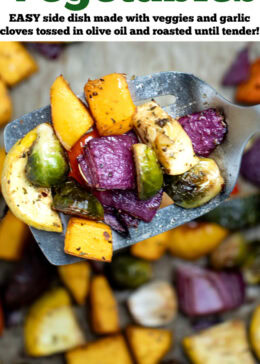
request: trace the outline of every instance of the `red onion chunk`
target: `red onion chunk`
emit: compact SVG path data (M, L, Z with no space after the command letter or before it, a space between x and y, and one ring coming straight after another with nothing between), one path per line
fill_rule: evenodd
M113 207L129 214L146 222L150 222L155 215L161 203L162 197L162 189L154 196L148 200L139 200L136 191L113 191Z
M134 143L134 139L132 135L118 135L114 136L108 136L90 139L85 148L85 156L94 185L95 189L102 189L107 190L118 189L122 190L133 189L135 188L135 167L133 158L132 147Z
M248 80L250 76L250 64L249 53L249 49L250 48L246 47L237 54L235 59L228 70L224 76L222 81L222 85L227 86L235 86L243 82Z
M77 159L78 162L78 166L81 172L82 176L83 177L86 184L89 188L93 188L94 186L94 185L90 171L86 160L84 156L82 155L80 155Z
M207 157L217 146L217 145L221 144L227 132L227 126L224 120L224 117L221 113L214 109L208 109L203 111L184 116L178 120L186 132L189 136L192 142L193 147L195 154L203 157Z
M200 316L213 314L227 311L238 307L243 304L245 296L245 287L242 275L238 272L216 272L197 267L190 265L183 265L177 268L177 287L180 309L189 316Z
M257 186L260 186L260 138L255 141L255 142L251 148L243 155L240 172L243 177L252 183Z
M100 202L103 206L113 207L113 201L112 192L110 191L100 191L94 190L92 191L95 196Z
M62 53L64 49L64 45L63 44L49 43L32 43L31 46L39 53L45 57L52 60L59 58Z
M128 233L127 228L124 227L119 220L115 214L108 212L105 211L104 216L104 222L108 225L114 230L118 232L123 234L127 234Z
M132 216L127 213L121 212L120 215L121 220L122 220L127 227L131 227L136 228L138 227L139 221L138 219Z

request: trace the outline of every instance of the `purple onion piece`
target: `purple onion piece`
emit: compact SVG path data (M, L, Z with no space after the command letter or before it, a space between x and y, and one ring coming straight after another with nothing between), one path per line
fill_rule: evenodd
M121 219L127 227L131 227L136 228L138 227L139 221L138 219L132 216L127 213L123 212L122 212L119 214Z
M133 136L129 135L118 135L114 136L108 136L90 139L85 148L85 154L84 154L94 186L97 189L111 190L114 189L126 190L135 188L135 167L133 158L132 147L134 140Z
M254 143L252 147L243 155L240 172L243 177L255 185L259 187L260 187L260 139L259 137Z
M227 86L235 86L243 82L248 80L250 76L250 66L249 51L249 47L246 47L237 54L235 59L228 70L224 76L222 81L222 85Z
M118 217L114 213L110 212L106 212L106 210L105 209L104 218L104 222L108 225L114 230L122 234L128 234L128 230L127 229L120 221Z
M39 53L45 57L51 60L54 60L59 58L62 53L64 49L64 45L63 44L49 43L31 43L31 46Z
M208 109L203 111L184 116L178 120L184 129L191 139L195 154L203 157L207 157L211 153L212 153L217 146L221 144L227 132L227 126L224 120L224 116L218 111L214 109Z
M79 169L81 172L82 176L84 179L86 184L89 188L93 188L94 186L94 185L91 174L89 168L89 167L85 158L83 155L81 155L77 158Z
M245 297L245 285L241 273L237 272L217 272L190 265L183 265L178 268L176 274L176 282L180 308L184 313L191 317L202 316L224 312L238 307L243 304Z
M111 191L100 191L94 190L92 191L95 196L100 202L103 206L109 207L113 208L113 196Z
M221 323L221 320L219 316L217 315L210 315L208 316L199 317L193 318L191 320L191 325L195 331L198 331L206 329L217 324Z

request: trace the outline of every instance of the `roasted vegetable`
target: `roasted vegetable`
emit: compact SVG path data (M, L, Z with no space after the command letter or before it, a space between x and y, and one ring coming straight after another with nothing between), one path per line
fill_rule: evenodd
M117 364L133 364L127 345L122 335L116 335L107 337L88 344L87 346L77 349L75 349L66 353L66 360L67 364Z
M50 93L51 103L52 121L57 136L65 149L70 150L80 137L88 131L93 126L94 122L87 108L77 96L72 91L67 81L61 75L56 79L51 88Z
M118 189L123 190L135 188L135 169L132 150L133 138L128 135L119 135L117 136L107 136L98 138L94 138L89 141L86 146L84 155L89 169L89 175L85 176L88 180L90 176L90 185L95 188L108 190L113 189Z
M98 199L90 192L83 188L74 180L70 179L55 188L55 193L53 199L53 208L66 214L79 216L88 218L96 220L104 219L104 211L102 206Z
M212 266L216 269L220 269L231 268L241 265L249 252L249 248L247 243L244 237L241 233L237 232L230 235L219 245L213 250L210 256L210 262Z
M37 52L46 58L50 60L55 60L59 58L63 51L65 47L63 46L67 43L63 43L55 42L56 43L48 42L32 42L34 43L29 43L29 46L36 50Z
M164 192L163 193L162 200L161 202L160 209L163 208L167 207L173 204L173 200Z
M239 307L244 303L245 295L245 286L242 275L238 272L217 272L204 269L194 265L181 265L177 267L176 276L176 282L180 309L189 316L200 316L223 312Z
M138 143L133 145L134 157L137 177L137 181L138 195L139 199L144 200L148 199L152 197L162 188L163 182L163 175L162 170L159 164L155 153L152 148L142 143Z
M79 165L78 158L83 155L84 151L84 147L86 144L91 138L98 137L98 134L96 130L91 131L85 134L76 142L68 153L68 155L70 166L70 172L69 176L73 178L78 182L83 185L85 185L85 181L81 174L79 170Z
M5 150L4 148L0 148L0 189L1 187L2 171L3 170L4 162L6 155Z
M91 313L92 327L94 332L98 334L109 334L118 332L120 330L119 315L117 303L112 290L105 276L99 275L93 278L91 282L90 295L91 309Z
M250 67L249 48L247 45L246 47L239 51L236 56L230 67L225 74L221 83L225 86L234 86L238 85L243 82L247 81L250 76Z
M127 301L130 312L137 323L143 326L152 327L162 326L168 324L172 321L176 314L177 310L177 301L174 289L168 282L158 280L144 285L131 294Z
M251 344L256 355L259 360L260 360L260 343L259 339L260 333L260 305L258 305L255 310L251 319L250 328L250 338Z
M165 191L173 200L175 204L185 208L196 208L208 202L221 192L224 185L224 181L221 175L218 167L214 160L207 158L200 158L199 163L187 172L179 176L169 176L165 175Z
M191 139L194 151L198 156L206 157L212 152L213 152L217 145L221 144L227 132L227 126L224 120L224 116L218 111L214 109L208 109L203 111L184 116L178 119L179 122L182 126L190 138Z
M176 256L183 259L192 260L197 259L209 253L219 245L228 234L228 230L216 224L212 223L207 223L191 222L178 227L174 229L169 232L168 244L168 248L172 255Z
M147 239L136 244L131 246L131 254L137 257L142 258L146 260L153 261L160 259L165 252L169 242L170 236L170 232L168 231Z
M240 363L247 364L254 364L255 362L250 350L247 338L246 328L244 322L240 320L233 320L215 326L209 329L202 331L195 335L184 338L183 345L186 353L194 364L232 364L236 364Z
M125 255L121 255L114 257L110 268L113 281L117 286L124 288L136 288L140 286L150 280L152 276L152 268L150 264L146 261L129 256Z
M21 43L17 42L8 42L0 42L0 76L3 81L9 86L13 86L37 71L38 69L37 64Z
M48 124L44 123L37 126L37 137L29 153L26 168L26 175L29 181L34 185L40 187L51 187L61 183L65 180L69 171L69 167L63 150L59 142L54 133L52 127Z
M242 265L242 269L245 281L249 284L259 284L260 282L260 244L259 240L254 242L250 242L250 243L247 248L248 250Z
M14 145L9 152L5 160L2 175L2 193L7 203L13 214L27 224L38 229L57 232L62 232L62 224L59 215L51 209L52 202L51 189L33 186L28 180L25 173L28 158L27 155L37 137L37 131L38 127L36 127Z
M128 341L135 358L137 364L158 364L170 349L172 345L172 335L171 331L162 329L149 329L141 327L135 326L129 326L126 331Z
M30 304L42 294L49 286L55 276L55 272L53 268L45 258L38 247L34 242L30 242L26 248L20 261L16 264L12 273L10 274L3 290L3 301L6 307L12 310L14 310Z
M126 236L127 234L128 236L128 231L127 227L119 218L118 214L115 209L106 207L105 209L104 218L104 222L108 225L114 230Z
M76 320L75 314L72 309L70 299L68 293L62 288L57 288L47 293L34 303L30 309L25 322L24 332L25 338L25 347L28 355L37 357L50 355L61 352L64 352L84 344L85 342L84 336Z
M255 62L251 64L249 77L246 81L241 83L237 88L235 98L238 103L246 104L248 105L255 104L259 104L260 102L260 91L259 87L260 79L260 59L258 58Z
M98 222L90 221L82 218L72 217L69 221L65 237L65 244L64 249L65 253L76 256L81 258L98 260L110 262L112 258L113 249L112 244L112 233L110 227L102 223Z
M0 81L0 124L1 128L3 126L10 121L12 114L12 102L9 93L5 84L1 79Z
M246 151L242 158L241 167L240 172L244 178L252 183L257 186L260 187L260 138L258 138L253 144L250 149Z
M124 74L113 73L96 80L88 80L85 86L85 95L92 114L96 122L96 125L100 135L114 135L123 134L132 129L132 118L136 109L131 97L126 78Z
M133 120L135 128L144 143L145 143L152 147L155 151L159 160L169 175L178 175L184 173L198 163L199 159L195 156L190 138L184 130L179 122L175 120L162 109L154 100L137 107L137 111L134 116Z
M220 206L203 216L203 220L219 224L228 229L233 230L243 229L244 228L254 226L260 222L260 194L243 197L236 197L224 202Z
M86 303L86 299L89 291L90 285L90 280L91 268L88 262L83 261L76 263L72 264L58 267L58 271L61 279L65 285L70 291L75 300L79 305L83 305Z
M29 237L29 231L28 226L14 216L10 210L9 210L0 223L0 259L15 261L20 259L26 242Z

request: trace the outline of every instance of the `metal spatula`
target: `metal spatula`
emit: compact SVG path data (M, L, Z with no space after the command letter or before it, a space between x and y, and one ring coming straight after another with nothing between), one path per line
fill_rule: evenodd
M223 144L216 149L212 156L218 164L226 183L224 192L202 207L188 210L172 205L158 211L151 223L140 222L138 229L131 228L129 237L125 238L113 231L113 247L116 251L195 219L215 208L229 196L234 187L238 176L242 153L250 137L260 130L260 106L250 107L243 107L235 105L226 100L207 84L193 75L175 72L163 72L135 78L128 81L129 86L133 99L136 103L165 95L175 95L175 103L164 108L173 118L212 107L223 110L228 124L228 134ZM15 142L39 124L45 122L51 122L50 106L46 106L23 116L7 125L4 132L4 140L7 153ZM64 234L55 233L38 230L31 228L33 234L40 247L48 260L55 265L63 265L73 263L80 259L64 254ZM65 232L68 217L62 215Z

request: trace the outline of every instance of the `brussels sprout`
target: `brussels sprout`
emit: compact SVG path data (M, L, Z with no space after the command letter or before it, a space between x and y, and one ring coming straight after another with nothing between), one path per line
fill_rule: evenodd
M140 286L150 280L152 276L152 269L151 264L143 260L139 259L129 256L124 255L122 256L116 256L113 260L111 266L111 272L112 278L115 284L122 288L136 288Z
M71 179L67 181L61 185L56 187L54 190L53 204L53 208L58 211L62 212L66 214L74 215L83 217L87 217L91 219L98 220L103 219L104 215L103 207L97 198L89 192L83 188L75 181Z
M249 244L250 253L249 254L245 260L243 264L242 270L243 272L245 281L249 284L259 284L260 282L260 242L256 241Z
M61 183L65 180L69 170L69 166L67 162L64 150L56 137L52 128L49 124L44 123L38 126L37 131L37 138L29 153L26 169L26 176L33 185L41 187L50 187Z
M155 153L152 148L142 143L138 143L133 145L133 149L136 169L137 175L137 179L138 195L139 199L144 200L148 199L152 197L161 189L163 182L163 175L162 170L159 164Z
M212 266L217 269L230 268L235 267L241 265L247 256L248 252L249 252L248 245L244 237L241 233L234 233L229 236L211 253L210 260Z
M196 208L206 203L220 193L224 185L224 181L221 175L218 167L214 160L207 158L200 158L200 162L191 169L183 174L178 176L171 176L165 175L165 185L166 183L165 191L173 200L175 204L185 208Z

